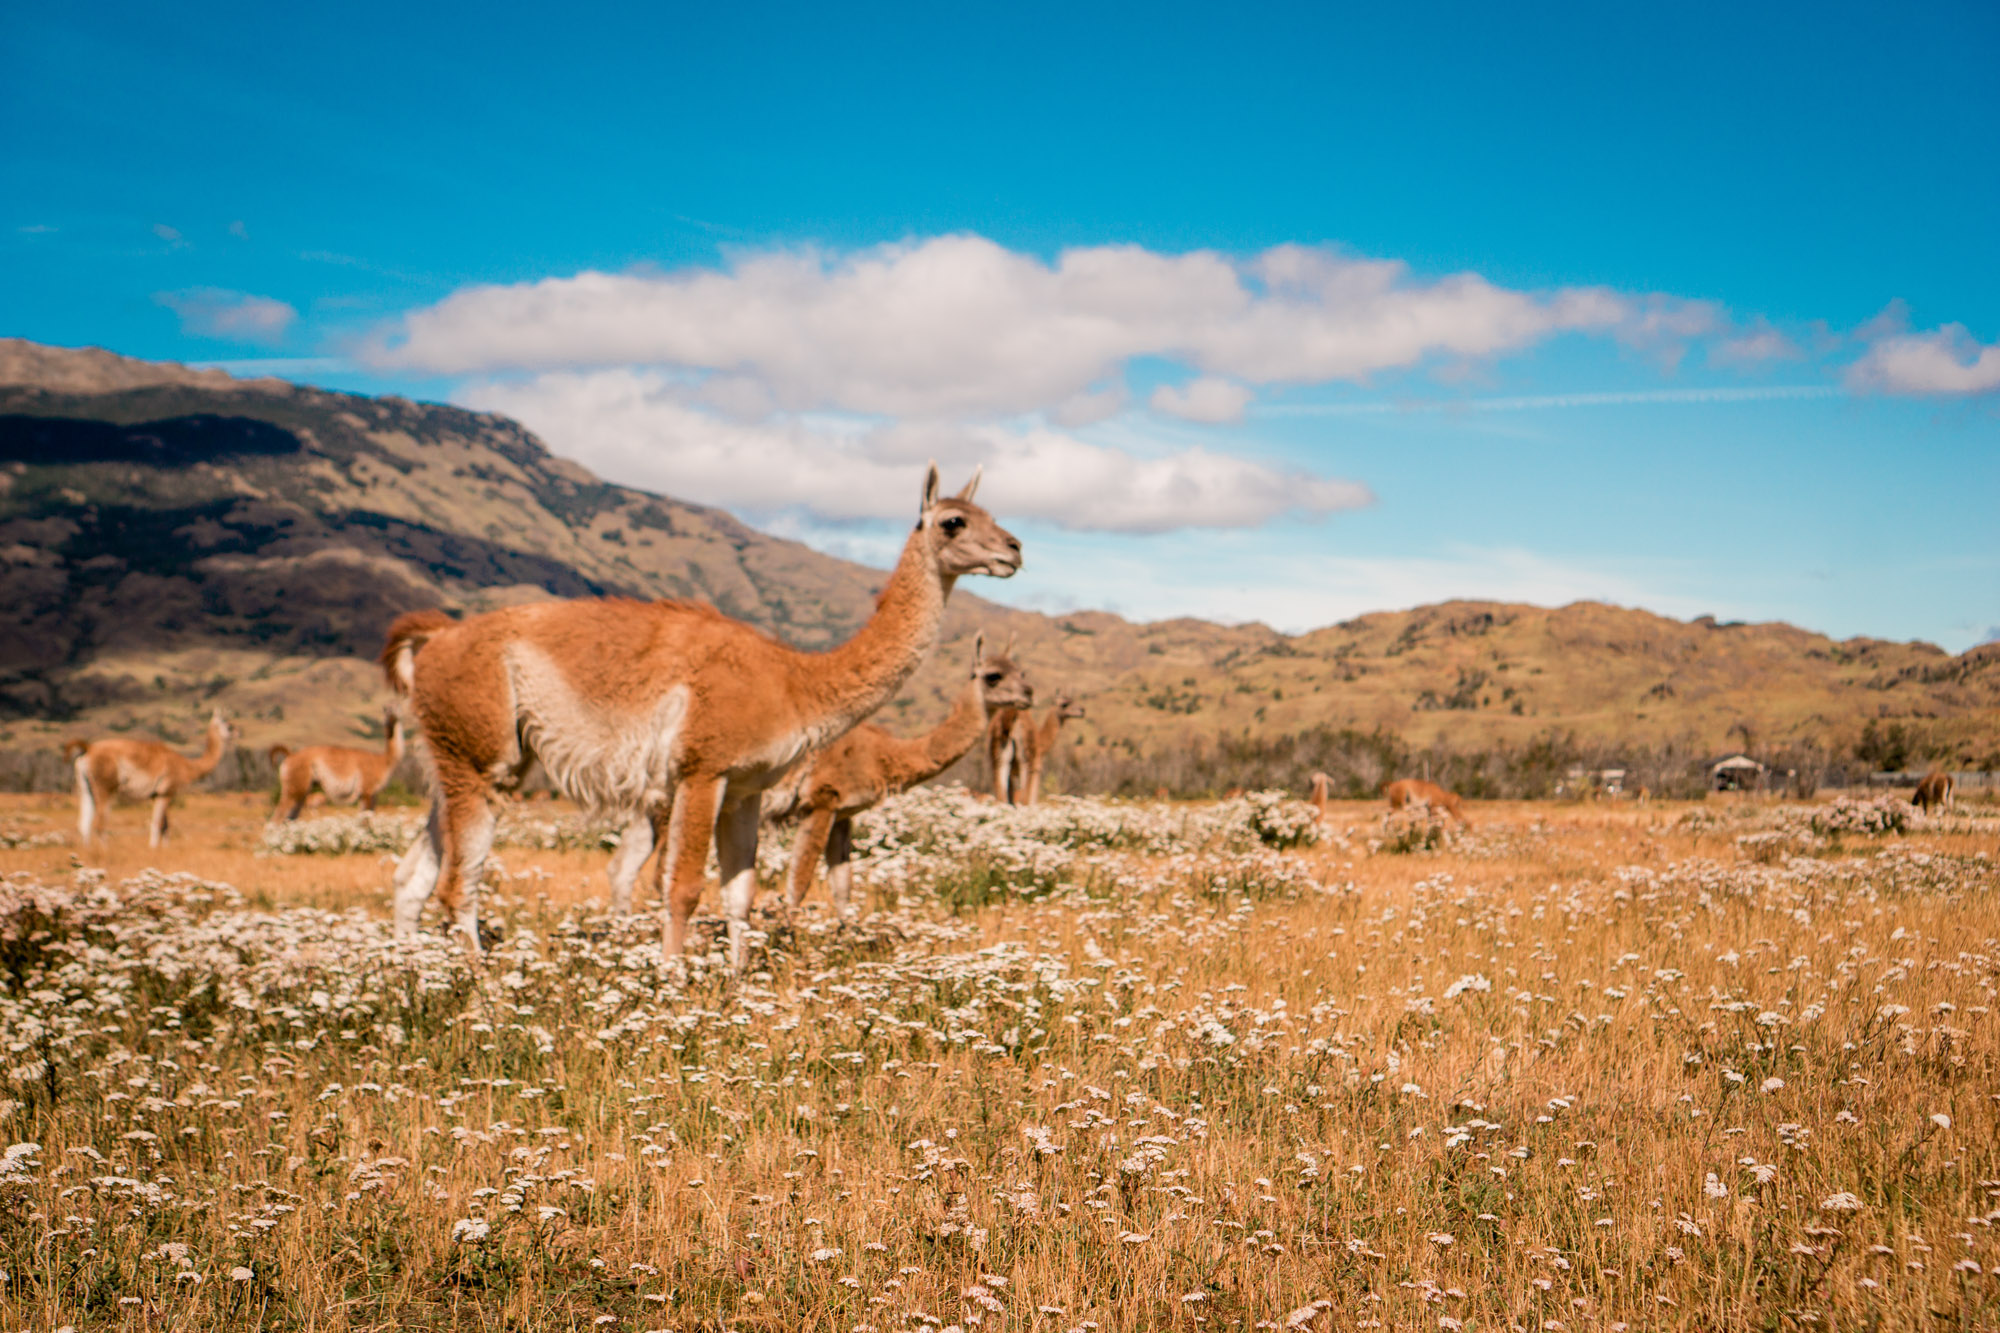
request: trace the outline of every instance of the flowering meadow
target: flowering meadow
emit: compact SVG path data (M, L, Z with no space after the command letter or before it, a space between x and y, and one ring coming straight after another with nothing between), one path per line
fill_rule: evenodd
M127 811L106 853L75 861L64 808L40 797L1 806L0 1041L0 1330L852 1330L856 1333L1294 1330L1952 1329L2000 1327L2000 1037L1993 1012L2000 978L2000 821L1975 808L1928 820L1837 807L1473 805L1471 827L1385 824L1379 804L1336 804L1328 819L1276 793L1196 806L1065 799L1008 811L949 788L910 793L857 827L856 917L837 920L821 889L794 920L779 913L784 834L767 836L757 946L743 975L723 968L711 916L691 957L662 963L656 919L607 913L602 832L569 815L503 844L482 907L502 939L477 968L440 935L402 946L388 934L388 871L415 822L332 815L266 839L260 805L196 797L158 854Z

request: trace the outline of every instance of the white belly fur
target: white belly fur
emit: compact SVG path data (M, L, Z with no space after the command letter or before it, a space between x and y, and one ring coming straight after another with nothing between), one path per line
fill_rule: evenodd
M357 802L360 798L362 785L358 774L338 774L324 763L315 763L313 770L313 776L330 804L347 804Z
M616 713L589 702L575 691L554 661L533 645L518 642L508 648L506 662L518 727L554 786L595 813L630 814L645 808L649 794L671 790L678 765L679 742L689 703L689 688L682 684L667 689L645 713Z

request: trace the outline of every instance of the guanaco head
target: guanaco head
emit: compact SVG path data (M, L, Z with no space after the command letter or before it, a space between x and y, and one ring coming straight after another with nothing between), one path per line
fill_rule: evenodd
M238 733L236 729L227 719L219 708L212 711L208 726L209 730L217 735L219 743L225 749L236 740Z
M1008 578L1022 566L1020 541L996 523L988 512L972 501L980 480L979 470L955 497L941 497L937 465L932 464L927 473L918 529L929 536L941 572L947 576L979 574Z
M1086 715L1082 705L1074 700L1065 692L1061 692L1056 697L1053 704L1056 715L1065 720L1081 719Z
M987 655L984 646L984 637L982 632L975 638L973 676L979 684L986 707L990 710L1005 708L1030 708L1033 703L1033 689L1018 664L1007 654Z

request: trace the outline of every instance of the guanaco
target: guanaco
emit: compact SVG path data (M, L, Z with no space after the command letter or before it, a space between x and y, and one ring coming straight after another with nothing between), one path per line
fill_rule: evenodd
M175 796L216 769L236 733L219 709L212 712L202 752L195 758L183 755L158 742L124 738L69 741L64 750L73 763L79 811L79 833L85 846L103 837L106 809L114 799L153 802L148 845L156 849L166 842L169 830L169 808Z
M1420 803L1429 807L1446 811L1463 826L1470 826L1463 811L1461 798L1456 794L1423 779L1402 779L1387 784L1382 790L1391 810L1399 810L1410 804Z
M1927 813L1940 809L1950 809L1954 802L1955 794L1955 780L1949 772L1933 771L1920 780L1911 799L1916 806Z
M311 746L293 752L283 745L272 746L268 754L278 771L280 793L271 819L289 821L298 818L316 784L330 804L358 803L372 813L379 794L406 750L402 720L394 709L385 710L385 746L380 752L331 745Z

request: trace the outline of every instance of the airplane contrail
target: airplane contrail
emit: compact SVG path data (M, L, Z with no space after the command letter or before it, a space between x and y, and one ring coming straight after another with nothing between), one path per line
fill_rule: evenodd
M1516 411L1605 406L1692 403L1726 403L1771 400L1805 400L1841 396L1845 390L1829 385L1781 385L1773 386L1727 387L1569 393L1439 400L1407 400L1388 402L1278 404L1252 410L1255 416L1339 416L1410 413L1415 412Z

